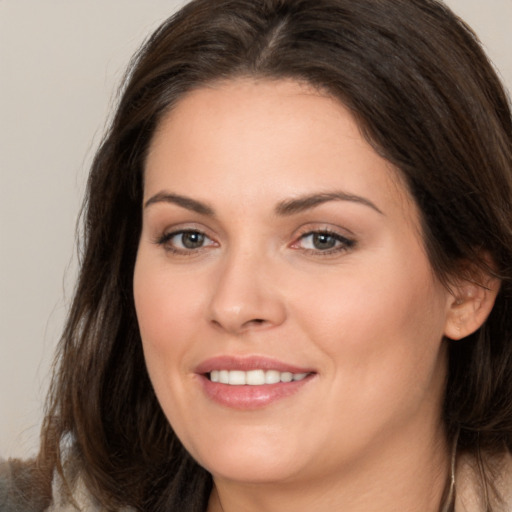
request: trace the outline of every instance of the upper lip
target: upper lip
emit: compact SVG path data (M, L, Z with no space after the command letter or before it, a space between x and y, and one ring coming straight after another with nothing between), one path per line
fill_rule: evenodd
M223 355L210 358L202 362L196 367L195 372L199 374L207 374L214 370L232 370L247 371L259 369L266 370L275 370L280 372L303 373L312 373L314 370L308 367L299 366L283 362L272 358L261 356L239 356Z

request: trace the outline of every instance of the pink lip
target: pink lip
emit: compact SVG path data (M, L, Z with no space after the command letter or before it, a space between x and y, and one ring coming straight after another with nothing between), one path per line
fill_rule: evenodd
M209 373L213 370L235 370L248 371L257 369L270 370L276 370L280 372L303 373L310 373L315 371L311 368L301 367L282 362L275 359L259 356L218 356L206 360L199 364L195 370L196 373L201 374Z
M219 404L229 408L241 410L251 410L260 409L296 393L314 378L316 374L312 369L292 365L269 358L261 357L245 357L221 356L206 360L199 365L196 370L201 386L207 397ZM280 372L303 373L309 373L303 380L286 383L268 384L257 386L244 385L236 386L211 382L208 377L211 370L237 370L248 371L256 369L271 370L276 370Z

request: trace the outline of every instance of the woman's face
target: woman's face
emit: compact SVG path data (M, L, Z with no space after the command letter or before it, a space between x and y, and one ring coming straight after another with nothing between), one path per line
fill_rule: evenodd
M163 119L152 141L146 167L142 231L134 276L135 302L148 371L159 401L172 427L194 458L218 478L248 482L301 481L345 472L397 454L415 453L414 447L442 431L440 416L446 357L442 340L447 324L452 297L434 276L422 244L417 210L395 170L367 144L346 107L307 86L290 81L256 81L240 79L191 92Z

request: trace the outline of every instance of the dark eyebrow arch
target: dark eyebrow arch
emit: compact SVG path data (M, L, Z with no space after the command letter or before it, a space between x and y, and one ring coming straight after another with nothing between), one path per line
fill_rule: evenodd
M213 209L206 204L188 197L177 194L165 192L159 192L147 200L144 205L144 209L153 204L162 203L160 202L175 204L183 208L193 211L202 215L213 217L215 214Z
M280 216L287 216L302 212L330 201L347 201L361 204L371 208L380 214L384 215L382 211L371 201L363 197L339 191L340 192L324 193L318 193L284 201L278 204L275 210L276 214Z

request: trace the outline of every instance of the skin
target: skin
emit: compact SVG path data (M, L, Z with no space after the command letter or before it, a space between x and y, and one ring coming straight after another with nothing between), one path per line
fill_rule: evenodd
M448 474L449 453L440 417L446 372L446 336L460 337L475 326L461 321L460 304L434 276L423 246L417 209L395 170L365 142L353 117L341 103L307 86L291 81L262 81L239 79L196 90L180 101L161 123L153 139L145 168L143 224L134 277L134 296L148 371L163 411L187 450L213 475L215 484L208 511L331 511L437 511ZM314 376L296 393L256 410L238 410L213 402L204 392L194 368L207 358L223 355L264 356L314 370ZM353 198L335 199L284 215L277 206L314 193L341 192ZM195 249L185 249L180 229L206 234L203 244ZM315 246L311 233L330 231L336 238L330 251ZM177 194L201 203L205 211L191 210L191 203L164 200L164 194Z

